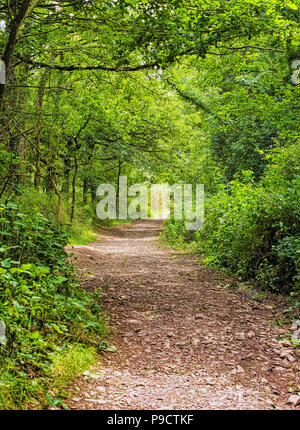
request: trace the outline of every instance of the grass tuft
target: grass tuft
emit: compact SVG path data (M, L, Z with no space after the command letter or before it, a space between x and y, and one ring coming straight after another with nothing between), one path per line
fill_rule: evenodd
M56 354L53 359L52 364L50 368L51 377L54 382L55 387L60 388L66 387L72 383L76 378L76 377L98 361L99 357L94 347L87 347L81 344L74 344L69 346L59 354Z

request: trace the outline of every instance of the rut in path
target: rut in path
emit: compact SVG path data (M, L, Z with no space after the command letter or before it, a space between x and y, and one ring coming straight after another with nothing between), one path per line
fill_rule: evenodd
M104 354L99 360L99 365L91 370L92 375L79 378L71 389L72 397L68 404L71 409L258 409L293 408L287 402L289 385L297 383L297 352L281 346L276 338L287 333L288 327L278 327L274 322L282 317L274 298L259 301L251 298L233 280L218 272L212 271L200 264L197 258L163 246L156 239L162 228L161 221L147 220L108 229L102 233L98 241L87 246L69 247L78 259L76 263L82 274L84 288L90 290L102 287L102 307L111 315L111 324L115 332L113 343L117 348L117 352Z

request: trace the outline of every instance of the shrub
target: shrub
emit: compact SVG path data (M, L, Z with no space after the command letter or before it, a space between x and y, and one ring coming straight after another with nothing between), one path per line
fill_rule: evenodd
M289 292L299 287L300 219L299 200L300 194L299 167L300 163L299 144L292 147L281 149L274 155L264 176L259 184L254 183L252 172L246 172L240 177L221 187L215 195L206 198L205 207L205 221L203 229L190 238L193 248L198 254L206 256L206 260L219 267L225 268L245 280L254 279L260 286L276 291ZM172 242L183 243L188 242L187 233L184 229L184 222L170 219L167 223L165 234L166 238Z
M0 379L1 389L0 408L13 408L20 407L24 400L34 397L40 398L41 392L46 392L51 376L50 368L56 355L62 353L68 345L80 343L84 345L97 347L106 335L106 327L101 310L95 299L81 288L76 277L75 268L69 264L64 248L69 237L57 226L38 214L31 216L19 212L18 207L12 203L0 208L0 321L6 325L6 341L0 345L2 375Z

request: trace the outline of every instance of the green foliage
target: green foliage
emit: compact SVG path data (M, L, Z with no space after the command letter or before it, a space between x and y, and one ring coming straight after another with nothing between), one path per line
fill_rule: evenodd
M81 343L97 347L106 333L106 325L96 300L79 286L74 269L67 261L67 255L64 249L68 239L67 235L40 215L31 216L20 213L17 206L12 203L0 207L0 238L1 242L0 277L0 320L4 321L6 326L6 344L0 346L2 370L0 408L12 408L19 407L33 396L40 399L41 392L45 392L50 381L53 358L62 353L69 344Z
M94 229L87 227L84 225L74 224L70 230L70 235L69 244L72 245L85 245L91 242L95 242L97 239L98 235L95 231Z
M56 218L55 220L56 197L52 192L46 193L37 192L37 191L31 188L26 188L22 187L20 191L19 195L15 196L14 201L18 204L19 210L24 214L31 215L36 215L40 214L46 219L50 221L50 223L55 224ZM65 207L63 207L63 212L61 220L61 224L68 224L68 215Z
M229 270L245 280L254 279L260 286L276 291L291 292L300 288L299 261L300 238L299 234L300 220L299 204L300 200L300 188L299 175L300 155L299 144L292 147L283 148L273 157L272 162L260 184L254 184L252 172L244 172L244 177L232 181L222 188L214 195L207 198L205 208L205 221L203 229L188 238L189 232L184 231L184 226L182 222L171 220L167 223L165 235L172 242L193 242L193 248L198 254L206 256L206 261Z
M17 204L10 203L5 206L0 206L0 236L2 255L2 267L11 268L14 264L33 263L53 269L62 271L69 270L66 259L66 254L63 248L67 241L67 235L62 231L60 227L53 224L40 214L32 215L28 213L26 214L19 212Z
M168 220L165 235L171 243L181 246L189 244L209 262L235 273L242 279L255 279L262 287L277 291L292 292L295 302L299 283L299 159L299 86L292 81L292 60L299 60L299 1L281 0L209 0L155 0L132 0L91 2L63 2L58 9L45 2L21 1L8 2L0 0L0 50L8 71L6 85L0 85L0 201L5 203L0 209L0 321L6 324L7 340L0 336L0 351L4 369L0 377L0 407L19 407L27 398L41 398L54 374L61 385L72 377L62 362L75 372L93 360L93 351L80 344L97 344L106 330L94 300L79 287L73 267L68 263L64 246L68 243L84 244L96 239L95 227L115 224L110 219L100 223L95 214L97 201L96 190L100 183L118 184L119 175L126 175L129 183L204 183L206 191L206 219L204 229L197 233L184 230L184 221ZM63 405L63 400L49 392L46 400L50 406Z
M93 347L86 348L86 346L79 344L72 344L74 345L69 345L65 348L58 354L54 354L52 362L50 368L50 372L55 384L58 388L62 388L72 383L78 374L82 374L86 370L93 364L97 363L98 355Z

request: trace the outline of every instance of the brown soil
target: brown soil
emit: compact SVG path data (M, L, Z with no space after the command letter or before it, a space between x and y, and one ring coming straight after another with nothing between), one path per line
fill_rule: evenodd
M74 253L81 273L84 289L102 289L102 306L111 316L110 322L115 334L112 342L117 348L116 352L106 352L100 357L99 365L90 371L90 375L80 377L70 391L72 396L67 405L72 409L273 409L294 409L287 399L299 383L299 350L282 346L275 338L289 334L289 327L276 325L276 320L282 319L282 300L276 297L253 299L254 292L246 292L232 279L220 272L212 271L199 262L198 258L170 248L157 241L157 237L162 228L161 221L149 220L107 229L101 233L98 241L87 246L70 246L69 251Z

